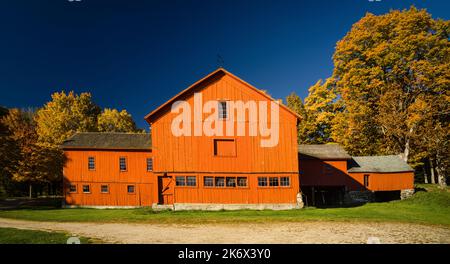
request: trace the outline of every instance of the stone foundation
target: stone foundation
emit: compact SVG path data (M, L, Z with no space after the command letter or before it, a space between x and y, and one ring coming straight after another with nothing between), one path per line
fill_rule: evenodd
M148 206L107 206L89 205L63 205L62 208L84 208L101 209L133 209L137 208L150 207Z
M403 189L402 191L401 189L400 196L401 200L403 200L409 198L413 195L415 190L413 189Z
M173 210L177 211L186 210L204 210L208 211L231 210L242 210L246 209L253 210L281 210L300 209L299 205L290 203L282 204L224 204L190 203L175 203L173 206Z
M297 196L297 208L299 209L304 207L303 196L302 198L302 193L298 193Z

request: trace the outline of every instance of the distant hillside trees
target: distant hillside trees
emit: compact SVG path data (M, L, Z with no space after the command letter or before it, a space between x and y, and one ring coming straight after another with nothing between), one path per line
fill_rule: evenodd
M450 21L433 19L426 11L412 7L408 10L401 11L395 10L380 16L368 14L355 24L343 39L338 42L333 56L334 68L333 74L328 81L329 86L325 89L319 83L312 86L304 104L307 117L299 127L308 127L306 140L312 143L333 141L341 144L353 155L400 154L414 167L424 167L431 172L425 175L430 175L436 171L440 185L445 186L445 178L449 173L450 84ZM307 107L308 102L315 104L319 108Z

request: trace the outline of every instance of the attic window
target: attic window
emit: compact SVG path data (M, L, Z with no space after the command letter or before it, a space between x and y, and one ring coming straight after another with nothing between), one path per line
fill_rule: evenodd
M88 169L91 170L95 170L95 158L93 157L88 157Z
M126 157L120 157L119 160L119 167L121 172L127 171L127 166Z
M226 120L228 118L227 107L227 102L225 101L219 101L218 109L219 111L218 110L219 116L219 120Z

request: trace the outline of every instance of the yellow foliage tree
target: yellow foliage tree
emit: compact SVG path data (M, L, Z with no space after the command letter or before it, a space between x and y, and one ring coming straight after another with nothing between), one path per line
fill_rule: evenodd
M113 109L105 108L102 113L98 117L98 131L103 132L143 132L137 129L132 117L126 110L118 111L117 109Z
M76 132L90 132L97 131L97 117L100 113L100 109L92 100L91 93L81 93L79 96L72 91L67 94L63 91L52 94L52 100L44 105L42 108L37 111L35 119L37 123L37 133L39 137L39 142L48 143L54 146L59 145L65 140Z
M448 130L442 134L433 132L439 127L447 129L449 120L450 55L450 21L435 20L425 11L412 7L408 10L394 10L384 15L379 16L368 14L355 24L347 35L337 43L333 58L335 67L333 77L336 81L336 88L343 108L333 121L333 138L344 145L351 154L356 155L381 154L385 153L394 154L402 153L405 161L415 161L428 155L440 160L439 164L444 164L448 157L441 148L431 148L431 144L426 144L423 138L429 138L428 142L441 142L441 146L448 145ZM443 165L441 170L445 170Z

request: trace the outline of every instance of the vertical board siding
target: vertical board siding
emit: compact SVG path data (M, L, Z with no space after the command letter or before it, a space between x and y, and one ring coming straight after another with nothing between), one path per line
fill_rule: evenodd
M171 128L172 120L179 114L171 113L169 108L151 124L152 130L152 145L155 162L154 169L156 175L166 174L173 177L177 175L192 175L197 176L197 187L178 187L174 185L174 203L220 203L224 204L237 203L295 203L299 187L298 177L297 126L297 118L287 110L279 107L279 141L277 146L269 148L261 147L261 136L249 136L249 116L246 112L245 136L237 136L237 113L228 113L234 116L234 136L220 136L214 137L204 136L186 136L176 137L172 135ZM206 83L196 90L184 95L180 100L185 100L191 107L191 118L194 119L194 92L201 92L203 104L210 100L255 101L262 101L267 102L269 112L271 100L250 88L245 84L225 74L217 79ZM205 175L218 176L248 176L248 188L212 188L203 186L203 179ZM261 188L257 186L257 176L275 175L279 176L288 175L291 179L291 187L268 188ZM214 156L214 139L234 139L235 143L227 146L225 152L235 154L230 157ZM202 114L203 121L211 114ZM191 125L191 132L194 132L194 120ZM226 124L224 120L223 126L226 133Z
M307 159L300 159L300 180L302 186L346 186L350 190L362 190L367 189L373 191L389 191L407 189L412 189L414 184L414 172L408 172L376 173L372 172L362 173L347 173L347 160L329 160ZM369 185L366 189L364 185L364 175L369 175ZM331 166L331 173L326 174L325 164Z
M112 206L149 206L153 203L154 179L153 173L147 171L146 160L152 157L152 153L148 151L81 150L80 150L65 150L67 161L64 168L64 188L66 203L70 205ZM121 172L119 168L119 157L126 157L127 163L127 171ZM88 170L88 157L95 157L95 170ZM135 185L135 193L130 195L127 191L127 185ZM90 194L83 193L82 186L87 184L90 185ZM77 185L77 193L69 193L69 185ZM109 185L109 193L101 193L101 185Z
M200 136L176 137L171 134L172 119L178 115L169 111L152 123L152 144L155 151L155 172L191 172L200 171L241 172L245 173L262 172L268 173L273 172L298 172L297 151L296 117L280 106L279 141L277 146L270 148L260 147L262 136L237 136L237 124L235 115L235 136L231 137L223 136L222 138L231 138L236 140L236 157L214 157L213 151L214 138L221 138L217 137ZM224 76L200 89L204 102L211 100L241 100L245 102L252 100L257 101L265 101L270 105L270 100L258 93L250 89L244 84L228 76ZM193 92L184 98L194 110L194 103ZM248 135L249 124L248 117L245 126ZM204 121L210 114L203 114ZM192 132L195 122L191 122ZM193 111L191 115L193 120Z

